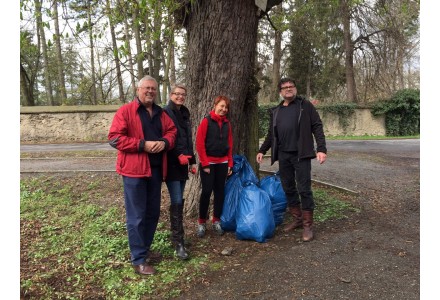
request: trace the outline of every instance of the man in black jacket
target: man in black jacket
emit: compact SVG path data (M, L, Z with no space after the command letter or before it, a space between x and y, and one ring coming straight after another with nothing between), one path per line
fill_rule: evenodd
M327 149L322 122L316 109L311 102L297 95L297 91L295 81L289 78L282 78L277 86L283 101L277 106L270 110L270 121L267 135L257 154L256 159L258 163L262 162L263 156L271 147L271 164L278 160L281 183L287 199L289 211L293 218L293 222L285 227L284 231L288 232L303 226L302 241L311 241L313 237L313 213L315 206L311 185L311 159L317 158L320 164L325 163ZM316 140L317 148L315 153L314 140Z

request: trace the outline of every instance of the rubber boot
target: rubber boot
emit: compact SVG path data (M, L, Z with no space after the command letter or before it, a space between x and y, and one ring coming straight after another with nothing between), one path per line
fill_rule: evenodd
M303 221L302 214L300 206L296 206L292 207L287 208L292 216L293 222L287 225L286 225L284 229L282 230L285 232L293 231L294 229L299 228L303 226Z
M313 232L313 211L304 211L303 209L302 213L303 217L303 228L304 228L302 236L303 241L306 242L313 240L314 237Z
M179 259L184 260L188 259L188 254L184 246L184 242L183 235L184 237L183 222L183 204L170 204L170 212L171 234L171 239L174 246L176 255Z

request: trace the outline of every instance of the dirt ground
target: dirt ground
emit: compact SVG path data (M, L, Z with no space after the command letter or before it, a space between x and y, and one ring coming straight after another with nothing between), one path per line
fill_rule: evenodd
M380 299L420 299L420 228L419 224L420 210L420 156L418 151L408 151L398 145L391 151L384 152L369 148L354 151L345 147L336 147L329 154L328 160L324 166L312 165L314 179L331 183L357 192L359 194L335 193L361 210L344 219L315 225L315 240L306 244L301 241L301 229L287 235L282 232L283 225L277 228L275 236L265 243L237 240L234 233L227 233L220 238L209 230L205 239L198 239L195 235L195 219L186 219L185 226L190 252L210 251L216 259L210 268L206 268L202 277L190 286L182 286L183 293L177 299ZM111 203L120 203L123 196L110 188L107 200ZM164 192L162 220L167 218L166 208L168 200ZM108 177L117 181L117 175L105 173L97 173L92 176ZM233 248L232 255L224 256L220 252L228 246Z

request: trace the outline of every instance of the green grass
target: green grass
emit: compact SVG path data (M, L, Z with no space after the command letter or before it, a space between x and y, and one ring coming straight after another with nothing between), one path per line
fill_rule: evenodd
M21 182L20 191L20 214L22 249L25 248L26 262L21 263L32 267L32 272L26 272L26 278L21 278L21 294L33 298L56 299L75 299L86 298L91 292L95 296L102 295L107 299L139 299L143 296L166 298L178 294L178 283L189 281L197 274L198 265L206 259L202 257L195 257L188 264L172 258L173 250L168 238L169 232L160 223L152 248L162 253L166 259L157 266L158 275L146 278L140 277L134 273L129 263L129 253L123 212L117 206L104 209L88 201L72 200L70 187L48 193L43 192L45 181L32 180L27 182Z
M111 202L105 206L100 206L101 200L96 198L96 190L100 188L105 189L95 177L91 182L88 177L83 178L85 189L80 193L75 192L79 179L67 183L53 177L41 176L22 179L20 183L20 204L21 266L28 271L20 273L21 296L33 299L81 299L85 298L118 299L167 299L179 295L183 287L193 285L195 280L204 274L206 270L215 271L222 270L226 265L222 257L211 255L209 248L209 239L198 240L194 243L190 261L181 261L175 258L169 239L168 224L160 223L152 246L152 250L161 252L164 257L161 263L155 266L158 274L148 277L141 277L134 272L130 264L130 256L125 226L125 213L123 206ZM319 189L314 189L317 206L315 216L316 222L324 222L331 219L339 219L356 210L348 203ZM239 253L240 257L245 258L247 254Z

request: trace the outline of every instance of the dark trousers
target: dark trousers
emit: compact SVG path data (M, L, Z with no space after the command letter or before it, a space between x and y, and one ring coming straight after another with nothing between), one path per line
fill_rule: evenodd
M210 198L212 191L214 194L214 217L219 219L221 216L223 208L225 192L225 184L227 176L228 168L228 163L223 163L219 164L210 164L210 172L209 174L203 171L201 165L200 168L201 169L200 173L202 188L202 192L200 197L199 206L199 219L208 219L208 211L210 202Z
M298 152L287 152L279 151L278 155L279 163L279 169L280 177L283 189L286 195L287 202L289 207L301 205L302 210L307 210L309 211L314 210L315 206L311 186L311 159L304 159L298 160Z
M151 246L157 226L160 214L161 194L161 187L162 181L161 168L152 168L152 178L136 178L123 176L124 191L126 214L126 224L128 235L128 239L131 256L132 265L138 265L144 262L147 256Z

